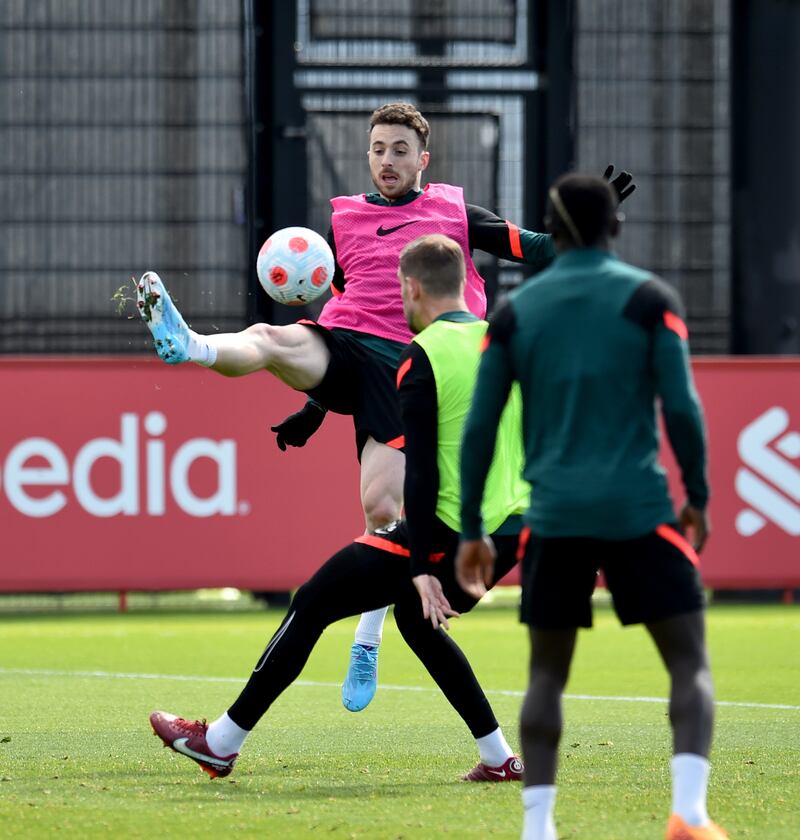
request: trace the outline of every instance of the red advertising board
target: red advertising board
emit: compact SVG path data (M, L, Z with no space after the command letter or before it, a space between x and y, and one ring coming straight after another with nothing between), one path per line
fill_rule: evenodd
M303 405L305 398L282 385L267 373L231 380L197 366L169 367L154 358L129 360L2 360L0 382L5 404L0 423L0 528L2 532L0 591L151 590L223 586L280 591L299 585L332 553L364 530L351 419L330 414L308 447L280 452L269 427Z
M712 533L700 563L706 585L717 588L794 588L800 586L800 359L767 358L697 359L692 366L707 420L709 452L709 474L712 496L709 509ZM665 451L662 460L669 467L674 500L682 501L672 455Z
M0 360L0 392L5 396L0 428L0 591L147 590L224 586L261 590L285 590L299 585L331 554L363 529L353 431L349 418L331 415L305 448L280 452L268 427L301 406L304 398L265 374L230 380L196 366L169 367L155 359L41 359ZM713 532L702 558L705 583L716 588L799 587L800 579L800 359L704 359L693 363L708 422ZM682 501L673 461L665 447L676 502Z

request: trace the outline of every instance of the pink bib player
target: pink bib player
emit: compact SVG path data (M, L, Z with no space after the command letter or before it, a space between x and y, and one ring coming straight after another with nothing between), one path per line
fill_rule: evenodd
M464 252L466 267L465 300L470 311L481 319L486 315L486 299L484 282L476 269L469 252L467 217L462 188L445 184L428 184L418 198L405 205L378 205L368 203L364 194L332 198L332 224L338 260L346 279L344 293L326 302L318 322L328 328L345 328L404 343L410 342L412 336L404 317L397 273L400 253L405 245L421 236L436 233L447 235L459 244Z

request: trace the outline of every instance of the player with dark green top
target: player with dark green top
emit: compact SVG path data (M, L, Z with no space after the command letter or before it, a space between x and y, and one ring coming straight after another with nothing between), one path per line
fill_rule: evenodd
M548 223L558 255L550 267L515 291L492 317L462 447L462 538L456 573L463 588L478 598L494 568L491 550L483 538L481 502L497 424L512 383L518 382L522 392L525 476L532 486L523 557L522 620L530 626L531 651L530 681L520 720L525 774L523 840L556 840L553 812L558 745L562 730L561 697L568 675L579 626L592 626L591 597L598 571L602 571L621 622L645 624L672 678L669 710L673 734L673 806L666 837L670 840L720 840L726 835L707 818L706 795L713 716L713 689L704 638L703 594L696 557L708 534L704 424L689 365L687 334L677 293L652 274L622 263L608 250L620 227L615 194L601 178L572 174L560 178L550 190ZM658 456L657 400L681 471L687 502L676 517ZM682 535L684 527L692 531L693 545Z
M526 453L525 477L536 484L536 497L525 518L536 536L581 536L623 540L647 533L662 523L675 521L664 470L659 463L655 397L660 396L667 433L681 464L688 498L695 509L707 506L703 424L699 403L689 375L688 354L680 303L672 288L647 272L623 263L607 250L589 247L565 251L527 286L513 293L491 321L491 345L482 362L481 400L474 405L471 426L491 426L493 412L505 395L502 386L513 378L537 401L525 417ZM470 471L480 466L474 456L465 475L465 518L462 533L466 539L480 536L480 523L471 512L478 509L472 496L480 490Z

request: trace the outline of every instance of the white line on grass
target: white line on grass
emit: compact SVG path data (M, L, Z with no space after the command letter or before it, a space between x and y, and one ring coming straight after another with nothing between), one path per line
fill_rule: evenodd
M0 668L0 675L25 675L32 676L152 680L238 684L243 684L244 678L185 675L96 671L71 671L42 669ZM642 696L591 695L586 694L564 694L565 699L578 700L642 703L667 703L667 698ZM730 701L717 701L716 706L800 711L799 705ZM438 692L439 688L433 687L395 685L380 683L381 690L387 690L411 692ZM339 688L341 683L314 681L296 680L293 685L312 687ZM486 694L517 697L523 697L526 692L515 690L496 690L486 689Z

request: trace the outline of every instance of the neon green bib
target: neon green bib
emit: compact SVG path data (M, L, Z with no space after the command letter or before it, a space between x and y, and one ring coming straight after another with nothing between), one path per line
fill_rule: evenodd
M480 356L480 347L488 325L486 321L451 321L441 319L435 321L413 339L426 353L434 374L437 392L438 420L438 442L437 461L440 480L436 515L454 531L460 531L460 449L464 426L475 386ZM510 515L524 512L528 506L530 489L521 474L524 461L521 430L521 398L515 382L500 422L494 455L485 488L482 511L486 532L492 534Z

